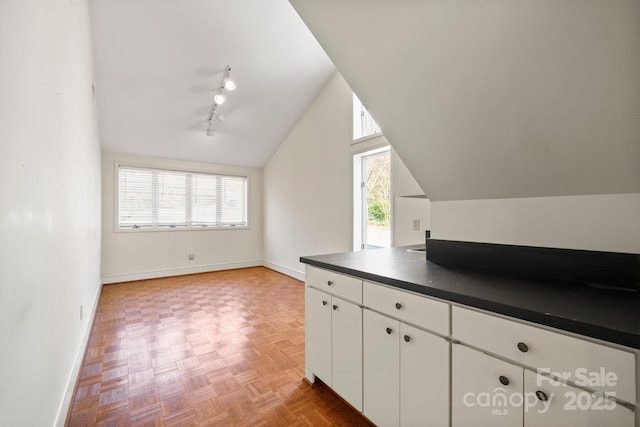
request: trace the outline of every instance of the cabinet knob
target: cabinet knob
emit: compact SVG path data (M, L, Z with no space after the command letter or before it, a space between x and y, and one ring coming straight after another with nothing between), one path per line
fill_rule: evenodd
M330 286L332 286L334 282L329 280L328 282L327 280L327 285Z
M519 342L517 345L518 350L519 350L524 353L528 352L529 348L528 345L522 342Z
M388 327L386 329L387 334L391 334L392 333L392 329Z
M409 342L411 341L411 337L408 335L404 335L404 340L405 342Z
M323 306L325 306L329 303L325 300L322 301Z
M539 400L544 402L548 400L548 396L547 395L544 391L538 390L535 393L536 396Z
M396 309L400 310L402 308L402 304L400 303L396 303L395 306Z
M502 385L506 386L509 385L510 381L509 380L506 376L499 376L499 381Z
M338 308L338 306L334 304L333 307L332 305L333 310L337 310Z

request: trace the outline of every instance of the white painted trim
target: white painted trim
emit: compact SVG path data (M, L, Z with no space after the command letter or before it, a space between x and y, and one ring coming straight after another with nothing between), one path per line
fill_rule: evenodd
M103 284L117 283L122 282L174 276L201 273L223 270L227 270L251 267L262 266L263 264L261 260L252 260L248 261L242 261L218 264L211 264L192 267L183 267L167 269L119 274L102 275Z
M95 294L90 313L85 322L85 328L81 342L79 347L71 370L67 379L64 393L57 412L54 424L55 427L64 427L67 416L71 406L71 402L84 357L88 343L99 301L102 289L102 283L99 283Z
M380 134L376 134L372 136L367 137L362 140L351 144L351 148L350 150L353 155L362 153L384 147L390 146L390 144L384 135Z
M287 267L269 261L263 260L263 266L291 277L304 282L305 280L305 275L304 271L300 271Z
M381 132L377 132L372 134L357 138L353 140L352 139L351 145L354 145L365 142L369 140L383 136L385 135Z

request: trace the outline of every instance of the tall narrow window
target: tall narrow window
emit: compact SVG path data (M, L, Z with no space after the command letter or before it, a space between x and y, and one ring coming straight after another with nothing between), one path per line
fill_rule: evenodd
M355 140L369 136L381 133L381 129L370 114L365 108L356 95L353 93L353 139Z
M354 156L354 250L363 249L371 249L383 247L390 247L392 243L391 195L390 150L388 146L359 154Z
M185 228L190 229L210 227L217 228L248 225L248 178L244 176L233 176L119 166L118 171L118 206L117 211L118 225L119 229L142 229Z

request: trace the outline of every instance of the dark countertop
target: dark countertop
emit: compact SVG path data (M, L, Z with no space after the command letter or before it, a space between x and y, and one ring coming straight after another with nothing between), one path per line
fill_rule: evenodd
M551 327L634 348L640 350L640 293L599 289L571 283L502 275L484 271L445 267L426 260L424 253L410 253L403 247L301 257L300 262L430 296Z

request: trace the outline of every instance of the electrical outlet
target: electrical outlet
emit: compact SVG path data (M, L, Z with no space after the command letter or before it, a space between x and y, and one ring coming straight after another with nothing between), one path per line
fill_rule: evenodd
M80 320L83 320L83 305L81 305L80 308Z
M412 228L414 230L419 230L420 228L420 219L413 219Z
M193 254L188 254L188 260L193 261L195 259L195 255Z

